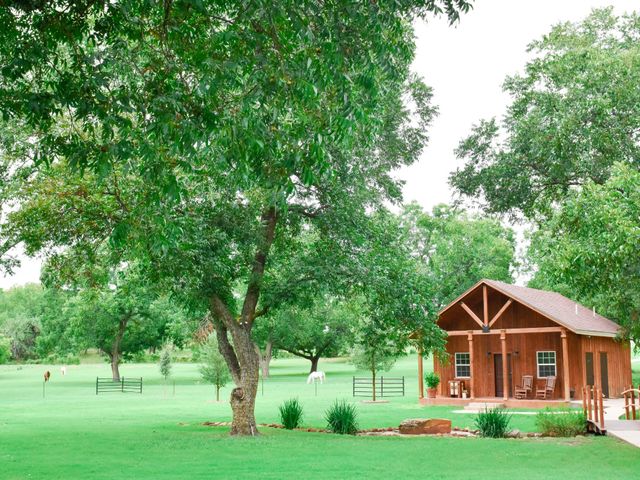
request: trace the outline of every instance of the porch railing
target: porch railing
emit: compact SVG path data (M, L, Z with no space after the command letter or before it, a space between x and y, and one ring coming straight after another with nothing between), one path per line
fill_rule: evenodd
M640 384L637 390L631 385L628 389L621 393L623 394L624 400L625 416L626 420L637 420L640 412Z
M601 388L588 385L583 387L583 410L588 422L590 429L600 433L605 433L603 400L604 396Z

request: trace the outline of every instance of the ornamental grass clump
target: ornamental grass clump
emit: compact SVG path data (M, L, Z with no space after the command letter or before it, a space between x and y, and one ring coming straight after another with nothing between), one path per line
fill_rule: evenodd
M587 423L585 415L582 411L568 408L552 409L548 407L538 413L536 419L536 426L542 435L552 437L570 437L585 434Z
M280 420L285 429L292 430L301 426L303 415L303 410L302 406L297 398L296 398L285 401L279 408Z
M328 425L327 429L331 432L339 434L345 434L354 435L358 432L357 413L355 406L344 400L340 401L336 401L326 412L325 417Z
M479 431L480 436L494 438L505 438L510 431L509 426L511 419L511 414L509 414L507 410L499 407L490 409L486 408L484 412L478 413L475 422L476 427Z

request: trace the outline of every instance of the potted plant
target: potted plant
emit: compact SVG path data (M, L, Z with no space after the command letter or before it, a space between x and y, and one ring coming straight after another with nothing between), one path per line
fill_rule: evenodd
M440 382L439 376L434 372L430 372L425 375L425 383L427 387L427 394L428 398L435 398L436 394L437 388Z

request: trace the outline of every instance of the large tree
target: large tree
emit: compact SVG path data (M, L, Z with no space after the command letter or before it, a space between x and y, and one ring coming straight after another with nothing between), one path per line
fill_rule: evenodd
M495 279L511 283L516 266L515 253L515 236L511 229L502 225L498 219L468 213L461 209L445 205L439 205L433 208L431 213L423 211L421 207L415 204L406 206L401 216L403 226L407 231L408 238L414 255L424 267L426 274L432 278L433 298L437 309L442 308L464 291L483 278Z
M9 339L11 347L11 355L15 360L22 361L37 356L37 343L42 327L42 317L49 311L56 300L52 295L48 295L39 284L28 284L23 286L17 286L4 291L0 290L0 334L5 336Z
M627 164L617 164L611 176L603 185L590 182L581 191L573 194L533 236L528 254L530 262L536 267L530 286L558 291L587 305L595 307L598 312L615 320L623 326L624 332L636 342L640 341L640 172Z
M522 73L507 77L503 88L513 99L502 121L482 120L460 144L457 154L466 164L451 175L451 183L461 194L483 199L489 212L522 213L533 220L543 218L551 213L553 205L587 182L604 183L609 177L613 163L621 162L640 168L640 41L640 18L637 13L615 17L612 8L595 11L581 23L560 23L541 39L531 43L528 50L533 55Z
M355 280L349 264L314 257L327 271L299 269L300 276L280 276L277 270L310 250L297 241L303 231L317 236L313 246L345 260L353 259L367 247L370 213L400 198L400 186L389 172L416 159L426 140L425 130L434 113L430 90L408 73L414 50L411 22L415 17L444 10L452 21L470 6L465 0L447 0L355 2L273 1L249 2L79 2L71 4L17 2L0 13L4 26L0 47L0 109L24 135L15 135L13 127L3 141L3 154L23 168L22 179L50 175L45 169L31 173L32 165L51 165L68 197L56 199L73 207L64 212L71 220L54 227L55 235L38 228L10 229L19 214L9 216L8 238L3 250L19 242L30 243L33 250L71 244L75 248L108 243L124 258L134 258L149 266L149 279L169 285L192 302L210 307L219 345L236 386L231 395L233 414L232 434L257 435L254 408L258 379L258 356L250 334L255 321L272 307L296 295L296 285L308 284L331 269L329 277ZM73 176L73 166L92 171L90 178ZM17 197L31 196L23 187ZM240 285L241 297L233 296Z
M353 334L358 320L359 310L355 302L347 302L321 295L312 305L302 306L292 305L279 310L275 314L273 336L275 347L307 360L311 361L310 372L317 371L320 358L336 356L347 351L353 344Z
M64 334L74 339L77 349L96 348L108 358L111 367L113 381L120 380L119 366L123 359L148 348L161 346L163 339L163 317L151 315L151 307L157 295L146 285L133 266L128 266L123 268L113 268L99 275L103 280L87 285L74 282L75 294L69 297L63 310L67 316Z

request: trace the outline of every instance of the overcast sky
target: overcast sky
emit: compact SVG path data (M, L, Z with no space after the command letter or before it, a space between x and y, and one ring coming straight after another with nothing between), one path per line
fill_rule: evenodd
M617 13L640 10L640 0L476 0L474 9L463 17L457 27L450 27L443 18L417 24L417 53L414 68L434 90L434 100L440 112L429 133L431 140L420 161L413 166L398 173L407 182L404 191L406 201L416 201L428 210L438 203L451 201L452 193L448 184L448 174L460 165L453 152L459 141L479 119L502 115L510 99L500 91L505 76L521 71L527 59L526 48L529 43L547 33L552 25L565 21L578 21L588 15L591 9L613 5ZM26 259L13 277L0 278L0 289L14 285L38 281L40 261Z

